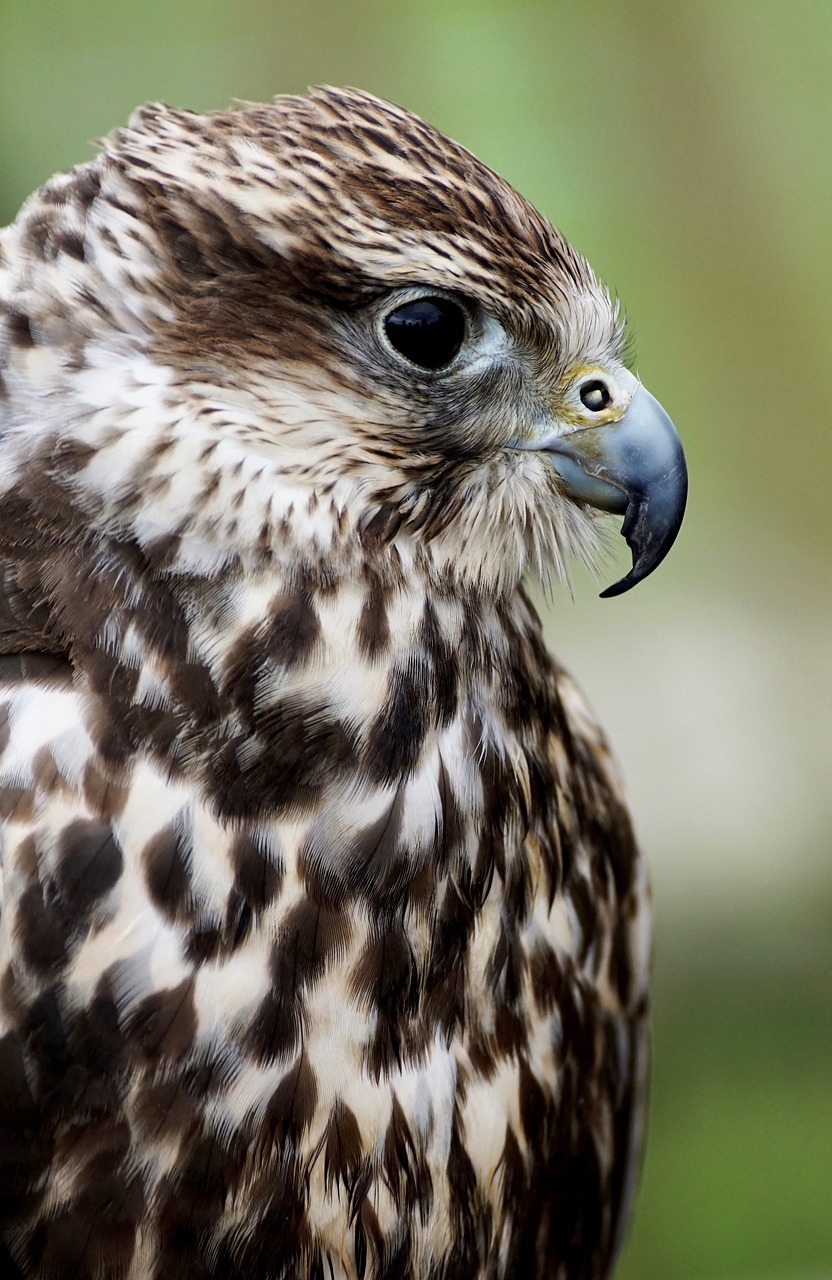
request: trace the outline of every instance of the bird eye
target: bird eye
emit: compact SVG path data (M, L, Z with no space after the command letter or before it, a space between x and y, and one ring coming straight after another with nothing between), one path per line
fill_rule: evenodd
M466 327L466 315L463 309L451 299L438 295L410 300L395 308L384 320L384 328L387 338L396 351L412 363L426 370L438 370L449 364L459 352L465 337Z
M598 412L609 406L613 400L607 384L600 380L595 379L585 382L580 389L580 398L584 406L592 412Z

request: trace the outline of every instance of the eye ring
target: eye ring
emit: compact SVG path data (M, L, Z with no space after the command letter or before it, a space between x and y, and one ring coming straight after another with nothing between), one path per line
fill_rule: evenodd
M585 408L592 412L601 412L612 404L613 397L606 382L598 378L593 378L583 383L579 392L581 401Z
M380 328L387 346L401 359L425 372L439 372L447 368L454 362L468 335L469 319L467 310L457 299L438 291L427 290L423 293L402 299L381 317Z

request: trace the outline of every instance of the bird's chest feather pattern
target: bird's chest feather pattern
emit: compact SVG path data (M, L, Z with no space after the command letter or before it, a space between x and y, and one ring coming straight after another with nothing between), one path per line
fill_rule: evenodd
M27 1276L318 1278L588 1277L601 1275L613 1251L634 1158L643 1083L647 951L643 880L607 750L574 687L544 651L538 621L521 591L494 604L409 574L368 571L362 579L177 580L120 622L106 644L77 653L75 680L45 659L3 659L0 813L3 826L3 913L0 931L0 1196L7 1243Z

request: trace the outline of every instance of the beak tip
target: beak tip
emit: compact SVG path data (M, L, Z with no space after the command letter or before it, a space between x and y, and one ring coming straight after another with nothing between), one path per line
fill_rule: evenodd
M629 502L622 527L622 532L632 553L633 566L624 577L600 593L600 598L611 598L625 593L651 574L667 555L675 541L683 520L687 504L688 478L685 460L680 443L675 464L663 478L663 485L633 493Z
M634 577L632 571L623 578L605 589L599 593L599 598L604 599L613 598L622 594L631 589L640 579Z

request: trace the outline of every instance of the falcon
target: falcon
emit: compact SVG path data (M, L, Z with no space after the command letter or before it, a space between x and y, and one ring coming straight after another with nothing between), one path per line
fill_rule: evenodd
M619 311L580 254L496 174L412 114L359 91L324 89L207 115L146 105L87 163L46 183L0 236L0 794L3 923L0 927L0 1232L7 1273L33 1280L590 1280L610 1274L628 1216L644 1127L649 949L648 893L615 763L582 694L547 652L523 579L562 577L572 555L592 563L605 522L596 511L622 514L633 567L606 595L623 592L654 570L676 537L686 498L685 460L671 421L626 365Z

